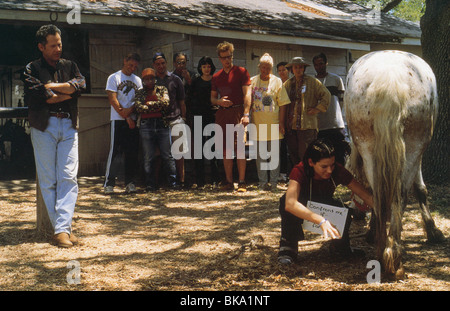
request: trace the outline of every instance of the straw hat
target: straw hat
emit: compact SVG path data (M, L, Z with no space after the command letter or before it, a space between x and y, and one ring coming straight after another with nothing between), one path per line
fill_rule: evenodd
M286 68L290 68L291 67L295 64L300 64L305 66L309 66L311 65L307 63L303 57L294 57L286 66Z

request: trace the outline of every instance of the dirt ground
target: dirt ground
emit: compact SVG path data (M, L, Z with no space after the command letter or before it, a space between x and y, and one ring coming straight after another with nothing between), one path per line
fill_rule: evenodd
M226 291L448 291L450 287L450 274L449 241L432 246L426 242L416 201L411 199L404 217L403 239L405 249L404 262L407 278L403 280L368 284L366 276L372 270L366 266L369 260L375 259L374 248L365 241L364 234L367 229L367 220L354 221L351 228L352 244L366 251L366 258L342 261L333 258L328 251L329 242L314 234L306 233L307 240L300 242L300 261L289 268L277 265L277 251L280 234L280 221L277 202L287 185L278 184L278 192L269 192L252 189L245 193L225 193L210 189L201 190L161 191L153 194L141 192L134 195L119 194L111 196L103 195L101 178L79 178L80 192L73 224L75 234L81 239L81 244L69 249L60 249L36 238L35 231L36 216L34 180L0 181L0 290L9 291ZM429 186L432 214L437 225L447 238L450 231L450 214L448 210L450 191L448 186ZM68 275L76 276L73 271L80 271L80 278L68 280ZM348 193L342 190L343 201L348 200Z

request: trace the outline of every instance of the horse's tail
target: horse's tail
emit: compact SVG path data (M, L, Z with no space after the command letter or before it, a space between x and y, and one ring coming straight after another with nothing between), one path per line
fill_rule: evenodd
M364 172L363 165L363 160L361 155L355 144L354 145L353 140L350 144L351 150L351 152L345 164L346 169L350 171L354 176L355 179L360 183L367 189L371 187L370 186L366 176Z
M402 174L405 163L405 143L403 137L403 126L401 121L407 112L407 101L410 90L405 78L400 75L405 71L396 68L392 68L375 76L367 91L367 98L370 102L371 112L374 122L373 127L375 140L373 153L374 183L373 193L374 197L374 210L377 215L377 225L378 257L382 258L386 269L392 271L394 270L394 258L400 258L402 254L393 254L394 250L401 250L400 245L393 246L394 240L390 238L386 242L386 220L393 219L399 223L391 224L399 234L401 230L402 198ZM392 213L396 213L398 217L393 217Z

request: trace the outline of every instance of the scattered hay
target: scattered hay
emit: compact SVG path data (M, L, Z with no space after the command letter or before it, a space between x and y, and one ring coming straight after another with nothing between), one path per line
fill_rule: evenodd
M221 193L210 189L202 190L177 191L106 196L102 194L101 178L80 178L80 194L73 223L74 231L81 240L81 244L70 249L60 249L35 238L35 191L34 180L0 182L0 275L0 290L60 291L65 290L101 291L134 290L182 291L187 290L203 291L258 290L280 291L291 290L376 290L449 290L450 281L449 244L430 245L426 243L416 202L412 201L406 210L403 238L406 250L405 263L408 278L401 282L384 282L380 284L366 284L367 262L374 257L374 250L364 239L367 224L365 220L354 221L351 228L352 244L366 251L367 259L340 261L332 258L328 251L328 242L316 235L307 232L307 240L300 242L299 263L290 267L279 266L276 261L280 230L278 200L286 187L279 184L279 192L268 192L252 189L246 193ZM437 202L447 208L449 199L448 186L429 188L431 205ZM448 209L434 207L433 217L440 228L447 237L450 225ZM80 284L68 284L69 261L78 262L81 270ZM342 198L348 201L348 193L340 188Z

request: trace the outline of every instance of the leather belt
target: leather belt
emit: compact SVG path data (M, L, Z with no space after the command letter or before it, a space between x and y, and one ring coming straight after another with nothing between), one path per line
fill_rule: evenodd
M227 107L218 106L220 110L221 109L228 109L232 108L239 107L243 106L243 104L237 104L239 105L234 105Z
M50 116L56 117L59 118L70 118L70 113L64 112L50 112Z

